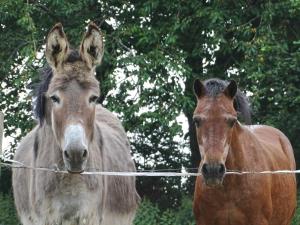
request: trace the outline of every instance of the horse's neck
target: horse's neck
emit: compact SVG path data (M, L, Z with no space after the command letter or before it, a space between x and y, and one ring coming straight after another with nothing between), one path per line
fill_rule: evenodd
M226 166L228 170L232 169L233 170L247 170L250 165L248 165L249 159L251 155L254 152L249 152L250 147L251 143L254 143L256 141L255 138L248 129L239 123L232 129L234 129L232 135L231 141L230 148L226 161Z

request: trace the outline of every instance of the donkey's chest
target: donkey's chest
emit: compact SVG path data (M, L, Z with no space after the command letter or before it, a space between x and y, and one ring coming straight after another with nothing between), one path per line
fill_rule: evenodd
M39 215L46 220L40 224L67 225L95 225L100 224L102 215L101 201L99 193L95 192L83 193L68 191L56 196L52 196L51 198L46 198L42 203L39 208Z
M95 181L84 180L82 177L73 178L67 177L63 177L60 179L56 179L56 183L44 188L43 194L38 195L36 201L38 207L36 207L37 217L44 218L44 220L41 225L47 224L56 225L95 225L100 224L103 210L102 208L103 202L102 194L103 188Z

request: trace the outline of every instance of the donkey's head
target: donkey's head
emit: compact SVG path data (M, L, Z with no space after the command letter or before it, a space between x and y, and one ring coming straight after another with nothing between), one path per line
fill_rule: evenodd
M250 123L250 116L249 105L247 99L238 89L235 81L231 81L230 83L217 79L213 79L203 82L196 80L194 84L194 91L197 98L197 106L194 112L193 120L196 126L197 135L197 139L202 160L201 163L201 171L207 185L218 185L222 183L226 169L225 165L229 150L230 150L232 134L237 122L237 111L241 112L245 118L246 122Z
M95 24L91 23L81 43L79 51L71 50L68 41L61 24L56 24L48 34L46 46L46 58L48 63L51 67L53 75L47 91L45 94L46 108L47 114L46 119L51 126L56 140L62 151L63 159L66 169L72 173L80 173L84 171L89 154L89 144L93 138L95 112L96 102L100 93L98 82L94 76L95 66L100 63L103 55L103 45L101 32Z

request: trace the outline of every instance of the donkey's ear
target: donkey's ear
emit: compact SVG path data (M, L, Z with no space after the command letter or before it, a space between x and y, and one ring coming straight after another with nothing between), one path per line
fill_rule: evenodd
M46 47L46 51L45 53L47 61L51 67L57 68L59 66L63 63L68 53L69 48L69 44L66 36L63 30L63 27L61 23L57 23L51 30L48 35L47 38Z
M200 98L204 96L206 92L206 89L202 82L198 79L197 78L194 82L194 92L197 98Z
M91 22L88 26L88 29L82 41L80 48L80 54L82 59L87 63L88 67L92 69L94 67L98 64L100 64L102 59L103 55L104 52L102 35L100 30L95 24Z
M232 79L226 88L225 87L224 93L226 96L232 99L234 98L237 92L237 83L233 80Z

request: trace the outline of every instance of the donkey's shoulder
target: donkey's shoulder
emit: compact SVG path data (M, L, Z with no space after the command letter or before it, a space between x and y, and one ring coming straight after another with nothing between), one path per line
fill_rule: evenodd
M32 154L28 154L33 151L34 146L35 138L38 128L38 126L37 126L32 130L24 137L22 139L16 151L14 158L16 160L26 160L25 157L27 157L27 158Z
M125 131L120 120L111 112L107 109L100 105L97 105L96 110L96 121L103 124L103 123L108 126L114 130L119 132L120 133L124 133L125 135Z
M101 105L100 104L96 106L96 116L98 121L117 122L120 123L119 119L110 111Z
M103 139L103 149L104 166L105 170L110 171L124 171L122 172L131 171L136 171L134 162L131 156L130 151L130 145L125 131L119 119L112 113L103 107L101 106L97 106L97 121L99 124L101 132L101 136ZM135 186L135 177L124 177L112 176L107 178L108 193L109 198L107 198L107 206L111 212L117 215L120 214L124 215L129 214L135 212L139 202L139 196L136 191Z

